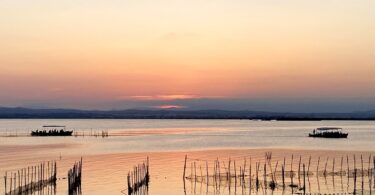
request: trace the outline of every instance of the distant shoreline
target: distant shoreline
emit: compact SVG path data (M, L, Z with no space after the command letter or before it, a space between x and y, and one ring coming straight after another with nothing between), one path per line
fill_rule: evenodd
M371 121L375 120L375 111L367 111L343 113L301 113L279 112L253 111L245 110L239 111L217 110L179 110L175 109L159 110L138 110L134 109L122 110L89 110L67 109L35 109L18 107L14 108L4 107L0 107L0 119L204 119L253 120L257 120L270 121L274 120L281 121L310 121L333 120L352 120Z
M225 118L212 118L206 117L208 118L194 117L185 118L175 117L166 117L162 118L152 117L47 117L49 116L43 117L33 117L29 116L31 117L0 117L0 119L109 119L120 120L124 119L145 120L241 120L262 121L375 121L375 118L229 118L231 117Z

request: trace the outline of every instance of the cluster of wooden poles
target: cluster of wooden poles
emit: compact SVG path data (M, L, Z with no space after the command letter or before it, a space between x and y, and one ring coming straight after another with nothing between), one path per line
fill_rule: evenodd
M49 186L55 187L57 178L56 176L57 172L56 162L52 162L48 161L49 162L43 162L36 166L33 166L21 169L17 171L12 172L8 175L7 171L4 176L5 190L5 195L25 194L43 190L45 186L51 185Z
M80 136L84 137L87 136L96 137L100 137L104 138L109 136L109 132L107 130L97 131L93 131L91 130L90 132L80 131L82 132L76 131L74 131L73 136L77 137Z
M249 188L255 187L257 191L260 187L273 190L278 187L286 188L284 187L291 187L292 191L298 190L305 193L306 187L306 177L314 175L314 171L311 170L311 156L309 157L308 164L302 163L301 156L299 158L298 171L294 171L293 166L294 156L292 155L289 171L288 169L285 156L282 164L279 167L279 161L273 164L272 161L272 153L266 152L264 161L255 163L255 174L252 166L251 157L245 157L243 163L236 163L236 160L229 159L227 163L218 159L213 161L213 165L209 165L208 161L199 159L190 159L190 176L187 175L187 169L188 157L185 156L184 170L183 175L184 183L185 185L185 179L195 182L204 182L208 185L218 186L223 184L224 182L230 191L231 185L237 186L239 184L242 186L247 184ZM347 171L343 166L344 160L343 155L341 158L341 162L339 166L336 165L337 161L333 157L332 164L332 170L327 169L329 159L328 157L325 163L323 171L320 165L321 158L318 157L316 172L316 177L339 176L346 176L353 179L354 192L356 191L357 181L357 177L362 177L362 189L363 191L364 176L368 177L369 189L375 188L375 182L373 188L372 183L375 179L375 157L369 156L367 171L364 165L364 159L362 154L360 158L361 167L357 169L357 163L356 156L353 154L353 169L350 169L349 162L349 156L346 156ZM298 177L298 185L293 182L295 177ZM340 170L335 170L338 166ZM286 178L290 178L290 180L286 181ZM281 179L281 182L276 179Z
M148 193L148 187L150 178L149 171L149 160L148 156L146 161L136 166L134 166L133 170L128 172L127 178L128 194L129 195L135 194L139 195Z
M80 161L75 163L73 167L68 172L68 191L69 195L80 194L81 192L81 186L82 168L82 157Z

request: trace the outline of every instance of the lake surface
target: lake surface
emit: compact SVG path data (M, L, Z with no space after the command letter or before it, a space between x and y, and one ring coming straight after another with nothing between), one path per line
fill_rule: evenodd
M240 120L0 120L0 132L4 133L9 132L15 133L30 132L31 130L40 129L42 125L66 125L68 129L74 130L80 132L85 131L87 136L92 132L98 132L104 130L108 130L110 134L123 135L104 139L76 138L15 138L3 139L1 144L40 144L41 139L43 143L55 144L59 143L84 144L91 148L90 144L95 144L96 149L94 153L107 152L175 151L178 150L198 150L224 148L278 148L303 149L354 150L364 151L369 150L374 150L375 146L375 121L315 121L311 122L289 121L262 121ZM312 139L307 137L308 133L313 129L322 126L334 126L343 127L349 134L348 139L332 139L328 141L324 139Z
M272 151L275 157L281 159L286 156L290 158L292 154L302 156L302 161L306 161L309 156L314 156L312 165L317 163L317 158L321 156L331 164L327 157L336 155L338 160L348 155L363 154L368 166L367 160L375 151L375 121L262 121L240 120L116 120L99 119L95 120L88 119L62 120L47 119L15 120L8 120L2 119L0 123L0 155L0 174L35 164L42 161L57 160L59 169L58 176L57 194L66 194L66 182L63 178L73 163L83 157L84 160L82 194L101 194L105 193L120 194L126 187L126 173L135 165L141 162L148 156L150 157L151 179L149 194L184 194L186 190L188 194L234 194L234 192L205 190L198 192L196 188L184 190L182 183L182 176L185 154L189 154L189 158L199 158L205 160L213 160L219 157L226 160L253 156L253 159L263 160L265 151ZM84 136L72 137L34 137L24 136L32 130L40 129L44 125L66 125L68 130L74 130ZM306 137L313 129L320 126L343 127L349 134L348 139L321 139ZM106 138L91 136L102 131L108 131L110 136ZM332 192L331 187L322 189L326 192ZM316 186L310 189L317 190ZM1 176L0 182L4 182ZM340 192L346 192L343 188ZM5 137L10 135L15 137Z

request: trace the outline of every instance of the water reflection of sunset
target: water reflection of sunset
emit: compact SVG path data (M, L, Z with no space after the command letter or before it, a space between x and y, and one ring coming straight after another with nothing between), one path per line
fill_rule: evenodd
M266 149L253 149L251 150L208 150L185 152L152 152L138 153L100 154L83 156L83 178L82 189L83 193L94 194L98 194L108 193L117 194L126 188L126 176L129 170L132 170L135 165L144 161L148 156L150 160L150 166L151 182L149 188L149 194L184 194L184 186L182 177L184 168L184 164L185 154L188 158L187 176L191 173L190 166L190 162L197 160L201 160L202 164L195 165L206 172L205 163L207 161L211 170L214 161L219 159L224 167L229 160L236 161L238 166L242 166L246 158L248 166L251 158L254 174L256 162L264 162L265 158L265 152L272 152L274 167L277 161L281 164L285 156L289 170L292 154L294 157L294 168L297 169L299 156L302 156L302 161L307 165L309 157L313 159L311 165L315 171L318 157L322 160L320 165L323 167L327 157L331 159L336 158L337 162L343 157L350 156L351 160L349 165L352 169L353 165L352 156L356 153L358 160L361 154L366 159L373 153L369 152L351 152L296 150ZM1 153L7 156L9 161L18 163L11 163L6 165L2 164L0 171L11 170L25 166L23 165L37 162L33 159L38 156L39 161L50 159L57 160L58 168L58 181L57 190L58 194L65 192L66 180L64 179L66 172L74 162L79 160L80 156L69 155L70 148L66 148L61 151L64 155L60 158L55 155L47 154L39 154L40 146L28 151L27 154L12 156L5 150L1 149ZM199 183L195 184L185 180L185 189L189 194L194 193L194 185L201 186L198 188L203 188L203 192L195 191L195 194L205 194L206 188L206 184ZM324 192L328 190L332 190L332 183L325 184L324 181L320 181L322 186L320 190ZM310 188L313 192L317 190L315 177L311 177ZM228 194L228 188L223 185L220 190L222 194ZM340 177L337 177L337 189L340 189ZM208 187L209 193L213 193L214 187ZM332 170L332 165L330 162L327 169ZM365 161L365 167L368 167L368 160ZM237 187L239 192L244 189ZM347 166L345 160L344 169ZM274 191L278 194L281 191ZM235 190L234 185L231 190ZM202 174L199 170L198 174Z

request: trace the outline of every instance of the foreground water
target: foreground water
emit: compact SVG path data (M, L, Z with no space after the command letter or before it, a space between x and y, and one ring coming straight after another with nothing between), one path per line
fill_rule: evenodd
M58 164L58 184L56 190L57 194L66 194L67 190L65 177L68 169L82 156L84 160L82 194L102 194L106 193L121 194L126 187L126 174L132 167L149 156L151 163L151 182L148 194L235 194L249 193L249 188L240 188L229 192L227 187L223 184L220 189L208 187L204 182L192 183L187 182L184 189L182 177L185 153L189 156L188 166L195 159L214 161L217 157L226 162L229 158L241 160L251 157L254 162L264 160L264 153L269 151L273 153L275 162L286 157L291 165L291 155L295 155L294 165L298 168L298 159L301 155L302 162L307 164L308 157L312 156L312 166L316 170L318 158L322 159L322 163L329 163L328 167L332 167L333 157L338 162L347 155L351 158L349 165L353 164L353 154L357 155L358 162L362 153L366 168L370 164L368 159L375 151L375 121L313 121L307 122L295 121L262 121L240 120L0 120L0 134L7 136L12 135L17 137L0 137L0 174L35 164L42 161L57 160ZM34 137L22 136L31 130L40 129L42 125L66 125L68 129L74 130L85 136L73 137ZM308 138L307 135L312 129L321 126L337 126L342 127L349 132L349 139L320 139ZM332 180L321 181L323 186L318 188L318 180L314 176L314 181L309 182L311 192L348 192L354 189L346 179ZM111 136L105 138L89 136L104 130L108 131ZM1 176L0 187L4 181ZM368 182L364 184L369 186Z

